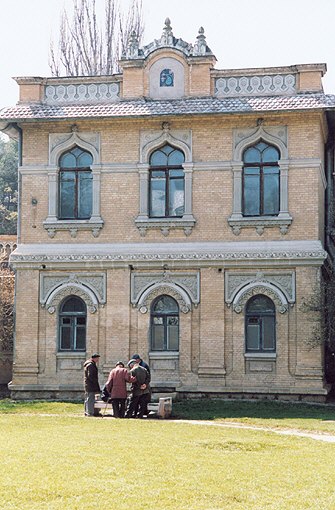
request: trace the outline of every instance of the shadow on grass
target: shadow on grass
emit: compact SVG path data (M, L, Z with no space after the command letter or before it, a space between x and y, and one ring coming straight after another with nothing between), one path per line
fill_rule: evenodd
M182 400L173 404L173 418L177 419L200 420L208 420L236 418L285 419L315 419L323 421L335 421L335 406L329 406L301 403L297 403L261 401L219 400L204 399L195 400Z

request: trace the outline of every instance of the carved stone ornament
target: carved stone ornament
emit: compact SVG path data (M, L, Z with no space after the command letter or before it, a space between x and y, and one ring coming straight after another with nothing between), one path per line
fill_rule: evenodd
M54 85L49 84L45 88L45 103L50 104L79 104L84 103L91 104L89 103L115 102L120 99L120 85L117 81L112 83L108 82L86 83L83 82L79 83L56 84Z
M55 133L49 134L49 165L57 166L59 157L63 152L72 148L76 145L89 152L92 154L94 164L100 164L100 134L98 133L73 131L70 133Z
M80 284L75 283L71 285L63 285L50 294L48 299L45 305L49 313L53 314L58 308L61 302L67 297L72 296L76 296L81 298L85 303L90 313L95 313L98 308L98 303L93 293L86 288Z
M279 74L277 75L265 75L243 76L224 76L220 77L215 80L215 95L219 97L249 96L288 95L296 93L296 78L294 74Z
M149 161L149 157L152 151L161 147L166 143L167 143L183 151L185 158L185 162L192 162L192 130L176 130L170 129L170 126L164 122L162 126L162 130L143 130L140 134L140 163L146 163Z
M244 291L248 293L252 288L261 289L261 294L265 293L266 289L276 295L280 302L280 306L288 303L292 306L295 302L296 298L295 283L295 271L289 272L278 273L258 271L254 273L246 273L240 274L227 272L225 275L225 300L228 305L234 304L234 310L237 311L236 308L241 305L241 299Z
M234 129L233 132L234 161L242 161L242 153L246 147L261 140L263 140L269 144L273 144L279 148L281 155L281 159L288 159L287 126L264 126L261 124L257 126L250 128Z
M106 302L106 275L103 273L83 274L85 275L77 274L56 273L47 275L42 274L40 281L40 304L48 309L49 313L54 313L62 300L67 296L74 295L81 297L83 299L91 313L95 313L99 304L103 306Z
M178 294L181 300L186 303L189 308L192 302L194 306L197 307L200 301L200 277L199 273L194 274L180 273L175 273L168 271L164 271L163 274L151 273L132 273L131 278L131 302L133 306L137 306L141 312L141 308L148 300L152 290L159 289L159 293L162 294L161 289L166 287L167 283L169 286L169 295L172 291L177 294Z
M175 284L167 282L162 282L150 286L145 289L141 294L137 302L133 302L133 306L137 306L141 313L146 313L150 308L152 301L156 298L162 295L168 295L175 299L179 305L179 309L184 313L188 313L192 307L192 303L188 294L179 286Z

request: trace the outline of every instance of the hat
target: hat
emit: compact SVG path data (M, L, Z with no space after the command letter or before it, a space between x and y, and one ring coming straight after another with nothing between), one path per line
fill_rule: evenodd
M97 353L93 353L91 357L92 358L99 358L100 356L101 355Z
M131 359L127 364L128 368L129 367L134 364L138 362L138 360L136 359Z
M115 365L116 367L120 365L122 365L124 368L124 363L122 361L118 361Z
M140 355L139 354L135 354L132 356L132 360L137 360L141 359Z

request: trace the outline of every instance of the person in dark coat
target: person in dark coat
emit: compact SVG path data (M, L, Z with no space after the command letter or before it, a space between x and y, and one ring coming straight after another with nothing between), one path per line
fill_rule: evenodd
M99 361L100 356L98 353L94 353L89 360L84 363L84 377L85 399L85 403L84 407L86 416L94 416L94 410L95 394L100 392L100 387L98 377L98 369L97 365Z
M151 376L150 369L149 365L141 358L139 354L134 354L131 359L140 361L139 362L139 365L147 370L149 374L151 381ZM147 403L145 406L143 414L146 416L148 416L149 412L147 406L151 399L151 390L150 391L150 396L148 397L147 398ZM135 415L137 414L138 410L138 404L137 407L135 409Z
M135 417L139 418L143 418L144 413L148 404L150 400L150 374L144 367L140 366L138 359L133 359L128 362L128 366L130 369L130 375L136 379L132 384L132 390L126 414L126 418L131 418Z
M110 394L110 396L113 408L113 414L115 418L124 418L125 412L125 407L127 395L127 391L126 382L134 382L134 379L125 367L123 361L118 361L114 369L110 373L106 385L107 390Z

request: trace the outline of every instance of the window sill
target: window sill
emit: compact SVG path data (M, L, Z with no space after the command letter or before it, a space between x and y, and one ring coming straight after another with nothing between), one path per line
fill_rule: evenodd
M238 214L233 214L228 220L228 222L233 231L234 235L239 235L241 233L241 229L246 228L255 228L256 232L260 235L264 234L264 229L267 228L279 227L281 234L286 234L292 222L292 217L287 213L283 213L276 216L266 216L248 217L244 217Z
M149 355L150 360L159 359L178 359L179 357L179 351L151 351L150 350Z
M50 238L54 238L58 231L68 231L73 238L77 237L78 231L91 231L93 237L98 237L102 228L104 223L101 217L95 217L88 220L62 220L47 218L43 223L43 227L47 231Z
M86 358L86 352L84 351L59 351L56 353L56 357L59 358L78 358L82 359Z
M275 353L271 353L259 352L261 353L253 352L244 353L245 359L255 361L253 360L271 361L275 361L277 357L277 354Z
M181 218L150 218L147 216L138 216L135 220L135 224L138 229L141 236L144 237L148 229L160 229L162 234L165 236L169 235L171 229L183 229L186 236L190 235L195 225L196 221L192 215L185 215Z

